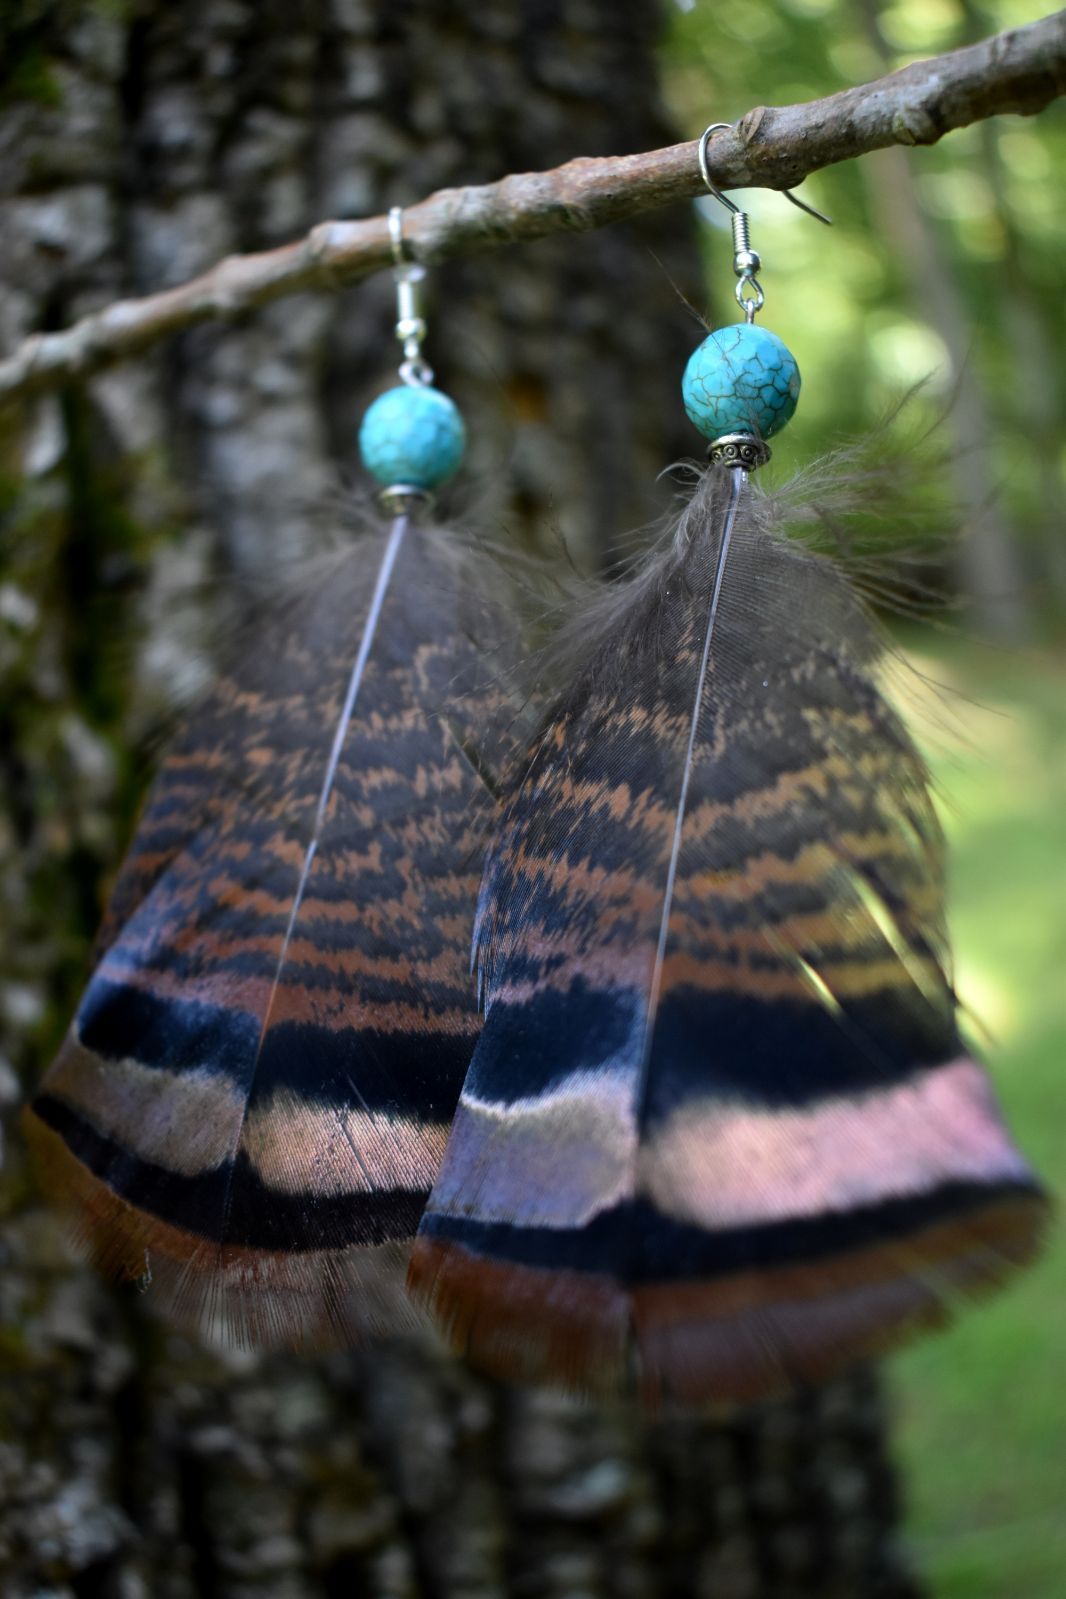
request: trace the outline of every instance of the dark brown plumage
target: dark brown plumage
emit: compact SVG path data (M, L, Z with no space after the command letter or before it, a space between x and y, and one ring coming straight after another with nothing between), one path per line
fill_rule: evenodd
M486 1019L412 1259L411 1286L434 1307L458 1346L499 1374L611 1389L634 1373L648 1398L750 1400L796 1381L815 1380L945 1315L958 1295L988 1286L1033 1253L1045 1208L1037 1184L1007 1138L988 1084L959 1037L943 915L943 847L920 757L877 685L881 643L851 585L829 561L781 535L778 505L723 469L710 469L672 534L622 589L593 598L563 631L568 683L508 781L482 884L475 949Z
M397 525L365 540L276 615L189 722L162 769L111 902L97 965L69 1036L25 1118L50 1190L74 1202L80 1230L105 1268L153 1280L156 1302L243 1339L349 1337L406 1320L401 1271L418 1228L408 1281L476 1360L502 1375L607 1390L636 1378L648 1399L745 1400L826 1375L945 1315L957 1297L988 1286L1033 1254L1045 1210L1041 1192L1005 1132L986 1079L959 1039L944 920L942 844L921 759L879 687L881 641L853 587L831 560L781 533L793 507L712 468L673 531L623 585L591 585L558 623L532 698L558 687L535 735L519 735L507 683L521 631L483 597L485 565L439 531Z
M397 1276L442 1155L448 1127L479 1024L468 951L492 777L509 733L497 674L507 635L483 601L475 566L447 534L398 522L337 557L309 589L260 622L256 643L219 682L173 747L153 788L111 902L99 961L64 1046L25 1117L27 1135L45 1165L47 1189L74 1201L78 1225L105 1268L154 1279L153 1297L192 1321L223 1319L237 1336L268 1340L393 1323L405 1313Z

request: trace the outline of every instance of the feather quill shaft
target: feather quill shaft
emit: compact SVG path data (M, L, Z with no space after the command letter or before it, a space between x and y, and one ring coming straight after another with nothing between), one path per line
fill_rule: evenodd
M268 1035L275 1009L279 987L321 837L326 810L334 788L341 756L402 542L408 526L408 518L402 515L393 519L387 536L361 637L330 749L312 826L279 952L274 976L262 1021L250 1076L249 1093L260 1063L264 1041ZM231 1163L224 1200L219 1243L220 1260L224 1249L231 1208L234 1168ZM346 1128L346 1137L369 1185L373 1179ZM231 1147L234 1155L243 1135L247 1109L247 1100Z
M686 748L663 899L663 908L653 970L650 983L641 1062L639 1100L643 1099L662 978L676 878L680 854L697 737L704 698L708 665L718 608L741 490L747 479L746 474L737 468L730 475L729 499L715 565L711 598L693 702L688 743Z

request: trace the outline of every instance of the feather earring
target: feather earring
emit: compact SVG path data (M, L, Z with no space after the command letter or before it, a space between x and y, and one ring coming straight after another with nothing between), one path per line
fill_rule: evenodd
M877 684L879 641L861 602L836 566L782 533L779 505L748 482L797 404L799 370L782 342L753 321L763 299L744 215L732 208L741 323L712 333L692 356L683 381L687 411L710 442L710 465L675 529L628 583L585 605L564 651L566 686L506 782L479 899L474 953L486 1019L413 1255L409 1283L473 1359L499 1375L608 1390L634 1375L648 1400L746 1401L829 1374L946 1315L960 1296L986 1288L1034 1253L1046 1206L1038 1186L1006 1134L988 1082L960 1039L943 922L943 847L920 756Z
M153 1279L153 1296L188 1322L224 1322L237 1338L267 1342L393 1323L403 1313L402 1264L436 1172L479 1022L467 959L483 838L493 804L490 774L504 747L496 652L504 640L479 601L480 579L458 541L417 521L431 490L460 464L463 422L419 354L425 328L413 296L421 268L403 261L399 212L394 215L403 382L372 405L361 427L360 448L396 517L263 624L260 641L221 680L166 758L112 897L95 969L68 1037L25 1116L25 1132L44 1169L46 1191L74 1201L79 1229L106 1270Z

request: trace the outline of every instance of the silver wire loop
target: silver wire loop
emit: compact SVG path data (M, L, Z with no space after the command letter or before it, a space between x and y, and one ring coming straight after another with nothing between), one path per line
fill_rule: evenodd
M407 386L416 387L428 386L432 384L434 376L433 368L419 354L404 359L398 370L401 381Z
M765 302L765 295L758 281L753 275L745 274L740 278L735 287L735 296L738 303L744 311L747 322L753 324L756 313L761 310Z

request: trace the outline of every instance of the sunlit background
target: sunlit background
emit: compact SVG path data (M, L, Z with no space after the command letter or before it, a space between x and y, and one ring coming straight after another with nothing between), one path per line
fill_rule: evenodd
M945 576L946 597L964 600L945 626L902 628L903 645L936 688L933 713L919 718L952 850L952 917L960 992L1021 1144L1053 1190L1066 1190L1066 535L1063 523L1063 266L1066 232L1060 175L1066 167L1066 117L1056 108L1036 118L1003 117L952 134L932 149L886 151L814 175L801 192L834 219L832 232L764 190L746 195L768 303L762 317L796 352L805 383L795 422L775 445L776 465L792 466L879 419L903 388L927 379L916 405L930 420L945 414L953 458L938 489L956 504L966 532ZM1042 1263L1006 1295L894 1362L899 1454L907 1476L908 1532L937 1597L1059 1599L1066 1589L1066 1245L1055 1235ZM958 0L840 3L822 0L751 0L728 6L697 0L672 8L664 56L667 95L686 132L695 137L709 121L734 120L756 105L806 101L1046 14L1046 7L1014 2L979 6ZM716 317L732 320L729 220L711 199L701 204L709 296Z

